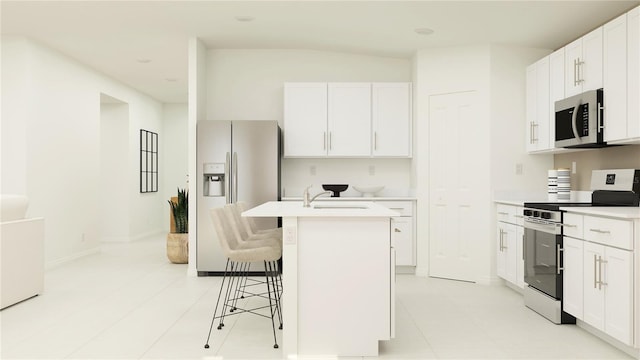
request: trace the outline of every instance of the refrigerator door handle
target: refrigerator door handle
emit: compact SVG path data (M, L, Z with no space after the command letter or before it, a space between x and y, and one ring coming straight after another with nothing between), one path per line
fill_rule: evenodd
M237 152L233 153L232 165L233 173L232 175L233 179L233 185L232 202L235 203L238 201L238 170L237 172L238 167Z
M230 158L230 154L228 151L226 154L225 166L224 170L225 176L225 181L230 184L230 176L229 168ZM225 197L226 205L230 203L230 190L228 187L222 190L225 192ZM226 183L222 185L226 185Z

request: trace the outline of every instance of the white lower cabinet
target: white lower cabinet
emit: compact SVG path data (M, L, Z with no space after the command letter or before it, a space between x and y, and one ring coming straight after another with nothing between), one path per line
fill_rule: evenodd
M395 217L391 219L391 237L393 245L396 250L396 263L399 265L414 265L413 255L414 255L412 243L413 231L412 232L413 218L411 217Z
M519 221L522 208L515 206L499 204L497 208L497 228L496 232L497 236L496 251L496 272L498 276L511 283L516 285L521 288L524 288L524 273L523 242L524 230Z
M583 319L583 259L584 241L564 236L563 242L563 256L564 261L563 268L563 310L579 319Z
M510 282L515 284L517 275L516 234L516 225L500 222L498 225L498 242L497 246L498 252L498 260L497 275Z
M633 324L632 319L632 260L631 251L619 249L589 242L584 243L584 321L589 324L626 344L631 344Z
M525 284L524 279L524 272L525 268L524 261L524 226L516 226L516 254L517 258L516 262L517 266L516 273L516 285L521 288L524 289Z
M571 224L572 228L565 228L564 248L563 295L563 309L577 318L627 345L634 345L634 301L632 234L633 223L624 220L568 214L565 218L565 226ZM580 238L567 237L568 233ZM627 247L621 248L612 245Z
M415 219L413 215L414 209L413 201L394 201L376 200L377 203L398 212L401 216L391 218L391 235L392 245L395 249L397 266L416 266L415 237Z

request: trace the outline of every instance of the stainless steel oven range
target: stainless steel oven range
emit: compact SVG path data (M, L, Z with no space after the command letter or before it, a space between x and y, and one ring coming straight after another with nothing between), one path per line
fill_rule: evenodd
M562 218L563 212L559 210L559 204L531 203L525 203L524 216L524 257L525 269L524 273L526 286L524 290L525 305L557 324L576 323L576 318L562 310L562 302L563 284L562 269L563 259L562 255L563 247Z
M562 305L563 289L563 218L564 212L560 208L577 207L606 206L640 206L640 170L632 169L618 169L616 170L593 170L591 180L591 202L577 203L559 202L553 203L524 203L524 257L525 269L524 274L526 286L524 290L525 305L557 324L572 324L577 321L573 316L563 311Z

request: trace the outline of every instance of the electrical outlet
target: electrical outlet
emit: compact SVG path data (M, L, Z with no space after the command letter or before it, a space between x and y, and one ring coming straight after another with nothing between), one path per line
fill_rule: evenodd
M576 174L577 165L575 161L573 161L572 164L572 174Z
M517 162L515 171L516 175L522 175L523 173L523 165L522 163L518 163Z
M369 173L370 176L371 174L371 176L375 175L375 167L374 165L370 165L368 169Z
M310 175L315 176L316 174L316 167L315 165L311 165L309 169L310 169Z

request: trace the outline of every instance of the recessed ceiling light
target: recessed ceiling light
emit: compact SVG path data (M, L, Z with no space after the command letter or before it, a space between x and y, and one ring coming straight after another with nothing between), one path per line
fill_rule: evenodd
M434 33L434 30L429 28L417 28L414 30L417 34L424 35L430 35Z
M138 62L144 64L150 63L151 61L151 59L145 58L140 58L136 60Z
M236 16L235 19L240 22L249 22L254 20L255 18L252 16Z

